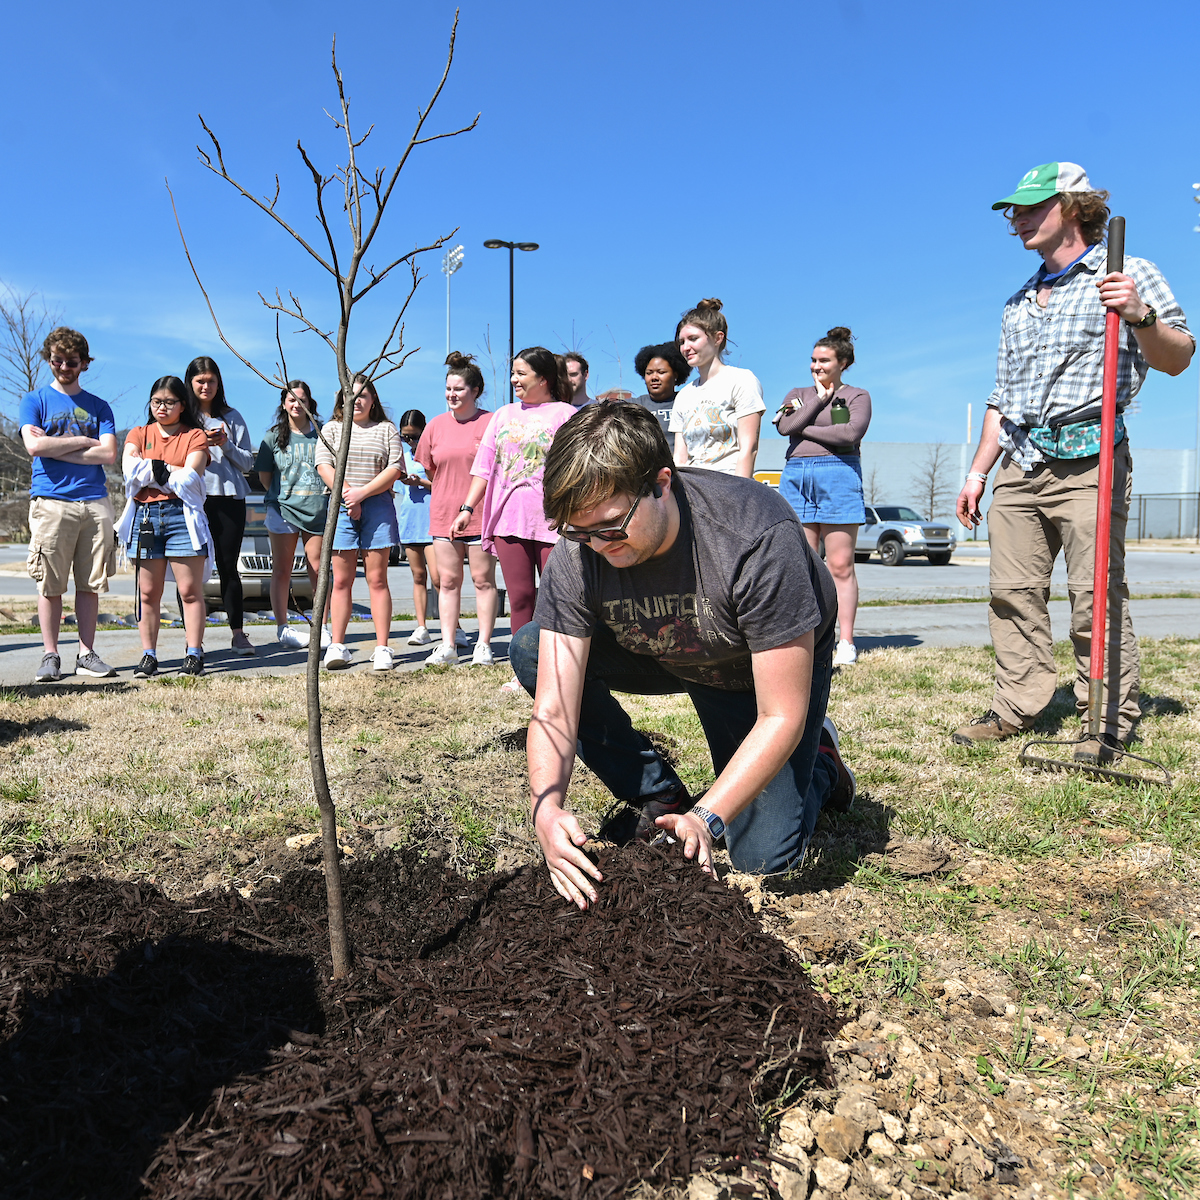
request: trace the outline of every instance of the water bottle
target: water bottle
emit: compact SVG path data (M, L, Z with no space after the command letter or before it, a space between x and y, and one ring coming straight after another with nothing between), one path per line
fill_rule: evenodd
M849 423L850 417L848 406L843 398L835 398L832 403L830 410L830 415L831 423L839 425Z

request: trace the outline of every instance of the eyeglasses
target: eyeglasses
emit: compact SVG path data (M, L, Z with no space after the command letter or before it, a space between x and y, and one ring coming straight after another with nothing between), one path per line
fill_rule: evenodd
M402 433L400 436L405 442L414 443L419 442L421 434L406 434Z
M159 409L168 410L182 403L176 398L167 399L153 398L149 401L151 409Z
M76 369L82 365L82 360L78 358L68 360L52 356L49 360L52 366L61 368Z
M615 542L628 539L627 528L640 502L648 493L643 493L635 501L624 519L619 526L596 530L587 530L563 528L558 531L561 538L580 543L586 543L592 539L608 542Z

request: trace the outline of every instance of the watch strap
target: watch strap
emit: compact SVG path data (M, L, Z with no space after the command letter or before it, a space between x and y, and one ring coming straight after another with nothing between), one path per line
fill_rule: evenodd
M1142 329L1150 327L1156 323L1158 314L1156 309L1152 306L1147 305L1148 311L1141 319L1135 322L1126 321L1127 325L1134 329Z
M702 805L694 805L689 811L700 818L706 824L714 841L724 836L726 827L722 819L710 810Z

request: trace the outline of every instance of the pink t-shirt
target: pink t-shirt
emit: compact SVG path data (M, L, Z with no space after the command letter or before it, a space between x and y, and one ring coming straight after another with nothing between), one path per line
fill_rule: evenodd
M544 512L542 484L545 456L558 428L577 413L571 404L553 401L537 405L518 403L504 406L494 414L477 452L470 474L489 480L484 500L482 533L484 550L494 552L494 538L504 536L515 537L552 544L558 540L558 535L549 528Z
M423 432L413 455L425 469L432 482L430 516L430 535L436 537L450 537L450 528L467 496L471 482L471 469L492 413L478 408L473 418L460 422L451 411L433 417ZM483 517L481 509L473 514L463 537L471 538L480 537Z

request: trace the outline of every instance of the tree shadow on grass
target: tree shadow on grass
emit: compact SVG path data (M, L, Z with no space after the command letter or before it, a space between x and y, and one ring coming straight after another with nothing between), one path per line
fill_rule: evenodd
M100 978L75 975L54 989L27 1000L21 1025L0 1048L0 1193L8 1200L116 1200L134 1196L165 1135L179 1128L192 1113L203 1109L213 1092L239 1074L258 1071L268 1063L271 1047L286 1043L291 1029L319 1030L324 1025L315 992L311 959L247 950L227 943L170 936L123 951L110 973Z
M68 732L79 732L90 727L81 721L52 717L44 717L25 721L19 721L0 719L0 745L14 742L25 736L40 736Z

